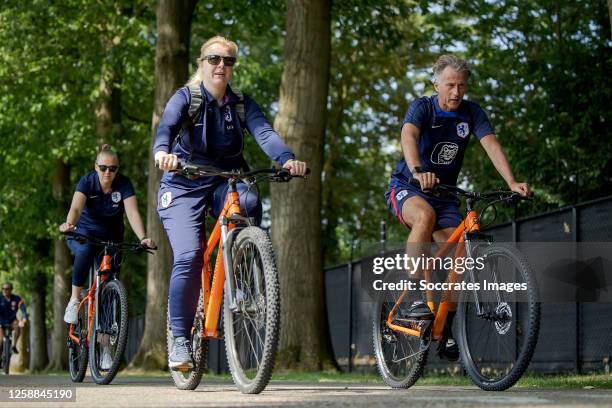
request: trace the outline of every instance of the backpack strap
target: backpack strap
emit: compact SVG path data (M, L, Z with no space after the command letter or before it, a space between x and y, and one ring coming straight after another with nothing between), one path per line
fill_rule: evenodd
M174 140L171 148L171 152L173 151L176 145L184 136L187 132L193 128L200 118L203 104L203 97L200 83L196 85L191 85L187 86L190 96L190 102L188 110L188 117L184 121L178 135ZM193 152L193 148L190 142L189 147L189 156L188 161L191 161Z
M194 126L197 122L200 116L201 112L201 108L203 101L203 97L201 88L199 83L198 85L189 85L188 89L190 93L190 104L188 112L188 121L190 126Z

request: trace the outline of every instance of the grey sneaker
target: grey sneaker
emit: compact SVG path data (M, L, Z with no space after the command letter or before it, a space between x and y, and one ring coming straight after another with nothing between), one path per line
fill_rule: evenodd
M80 301L77 299L71 299L67 306L65 310L64 319L65 322L71 324L76 324L78 320L78 308Z
M112 359L108 345L104 347L101 347L102 350L100 364L100 369L103 370L108 370L111 368L113 360Z
M169 358L169 368L173 370L186 370L190 369L194 367L191 355L191 345L189 340L182 336L180 337L175 337L171 352Z

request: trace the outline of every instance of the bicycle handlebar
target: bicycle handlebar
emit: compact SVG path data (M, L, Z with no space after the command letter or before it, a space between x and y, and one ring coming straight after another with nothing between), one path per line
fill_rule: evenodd
M270 181L281 182L287 182L294 178L305 178L310 172L309 168L306 169L306 174L303 176L295 176L290 174L289 170L282 168L267 168L257 169L245 172L240 170L234 170L228 171L216 168L212 166L204 165L199 165L192 163L179 161L176 170L170 170L172 171L190 178L195 178L205 176L217 176L229 179L246 179L261 174L269 174L268 178Z
M533 193L531 193L527 196L523 196L517 192L500 190L496 191L480 192L470 192L457 187L443 184L435 184L432 189L428 191L423 191L427 194L429 192L434 194L438 192L451 194L457 196L461 196L475 200L479 200L489 198L496 198L501 201L508 201L531 200L533 199ZM420 183L418 179L412 178L409 183L416 187L420 188Z
M149 247L140 243L134 242L123 242L105 241L94 237L72 231L61 233L67 236L72 237L76 240L82 243L89 242L95 245L102 246L114 247L123 250L130 250L137 253L141 252L145 252L152 253L151 250L157 250L157 247Z

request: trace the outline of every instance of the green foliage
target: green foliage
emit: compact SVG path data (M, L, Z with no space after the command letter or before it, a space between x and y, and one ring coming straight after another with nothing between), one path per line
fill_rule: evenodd
M331 91L326 150L324 206L324 245L327 265L349 259L351 241L357 243L357 257L378 239L380 219L386 220L389 228L388 239L393 242L402 242L408 233L387 211L383 195L390 174L400 156L399 139L401 120L409 102L434 90L429 83L431 67L440 53L455 53L469 60L473 73L468 97L480 103L488 112L518 181L525 180L534 186L536 197L534 205L522 206L520 214L525 215L612 193L612 149L610 142L611 79L608 73L612 60L608 14L605 1L545 2L510 0L430 3L425 1L359 2L346 0L334 3L334 25ZM480 190L504 188L504 183L476 141L472 141L465 158L461 179L468 187ZM515 214L513 209L500 207L498 221L505 221Z
M407 232L387 211L384 195L389 176L400 156L399 135L403 116L411 100L434 91L430 85L430 67L441 52L454 52L468 59L474 69L468 96L486 108L518 179L533 183L538 198L535 205L521 211L540 211L612 193L612 172L610 136L611 79L607 72L612 63L608 10L605 0L553 1L484 0L433 3L419 0L337 0L332 5L332 56L323 181L323 237L326 265L348 260L353 244L356 257L378 238L380 219L387 220L390 241L402 242ZM19 274L19 290L29 290L28 283L37 270L51 271L51 240L66 211L52 193L52 175L58 160L70 165L71 188L92 166L97 144L96 109L104 98L100 85L103 78L111 84L121 108L106 139L119 151L123 171L135 184L142 215L146 206L147 169L154 84L155 2L151 0L124 1L36 0L27 3L5 0L0 11L0 104L0 172L0 264L1 278ZM214 35L223 35L238 42L240 50L233 83L260 103L271 122L277 111L285 30L285 1L277 0L221 2L221 0L199 1L192 26L190 57L194 62L203 41ZM480 147L473 141L466 155L462 177L465 184L476 189L500 188L504 184ZM128 257L124 266L134 294L135 312L142 311L144 295L144 257ZM246 156L252 167L269 165L269 161L252 139L247 139ZM502 221L513 214L511 209L499 214ZM261 191L266 203L268 191L265 184Z
M15 1L5 2L0 13L0 51L4 57L0 71L0 92L4 108L0 120L0 169L4 176L1 184L0 227L2 234L0 250L0 269L12 275L21 290L30 290L33 274L41 271L52 274L52 254L50 242L57 232L57 227L65 218L67 210L64 206L71 196L77 179L92 168L97 143L95 112L100 100L100 80L103 72L111 70L119 80L115 85L121 89L123 114L126 118L143 118L137 121L127 119L108 139L121 153L123 169L134 181L142 205L146 205L146 177L142 173L148 156L149 122L152 108L153 48L151 40L155 19L149 8L153 2L99 2L77 1L60 2L37 0L26 4ZM71 168L71 187L61 198L53 195L51 180L59 160ZM21 267L15 264L15 254L21 254Z

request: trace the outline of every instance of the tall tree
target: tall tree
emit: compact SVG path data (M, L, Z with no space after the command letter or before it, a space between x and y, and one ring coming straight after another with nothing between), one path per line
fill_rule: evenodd
M277 254L281 292L281 340L277 365L284 367L296 367L309 370L318 370L331 359L328 346L324 302L321 238L321 177L330 63L330 2L326 0L289 0L287 4L286 39L284 50L284 64L280 90L279 110L274 125L299 159L307 162L311 170L311 178L306 182L297 181L271 187L272 207L272 237ZM297 316L308 316L303 320Z
M148 235L158 243L158 250L155 255L149 258L147 270L147 296L144 335L139 349L131 365L147 369L163 369L167 366L166 349L166 304L168 296L168 279L172 261L171 250L162 225L156 212L157 198L161 174L156 168L154 162L149 158L147 222ZM155 62L155 91L154 108L151 127L152 131L151 147L155 138L157 126L167 101L176 89L186 82L188 74L188 64L191 23L197 0L188 0L181 2L170 0L159 0L157 8L157 36Z
M611 34L612 32L612 0L608 0L607 5L608 3L608 10L610 22ZM612 33L610 37L612 38Z
M50 370L64 370L67 366L67 349L66 345L67 331L67 325L63 322L64 310L70 296L70 290L71 256L65 241L58 236L53 240L54 252L53 298L53 327L51 341L51 358L48 368ZM70 182L70 172L69 168L61 159L57 159L52 181L53 191L53 195L57 204L57 219L62 219L68 211L68 197L71 189Z
M30 372L36 372L41 371L48 365L47 340L47 334L45 322L46 309L45 304L47 281L47 277L45 273L39 270L35 275L34 290L30 293L29 316L30 344L31 347L30 352L29 368Z

